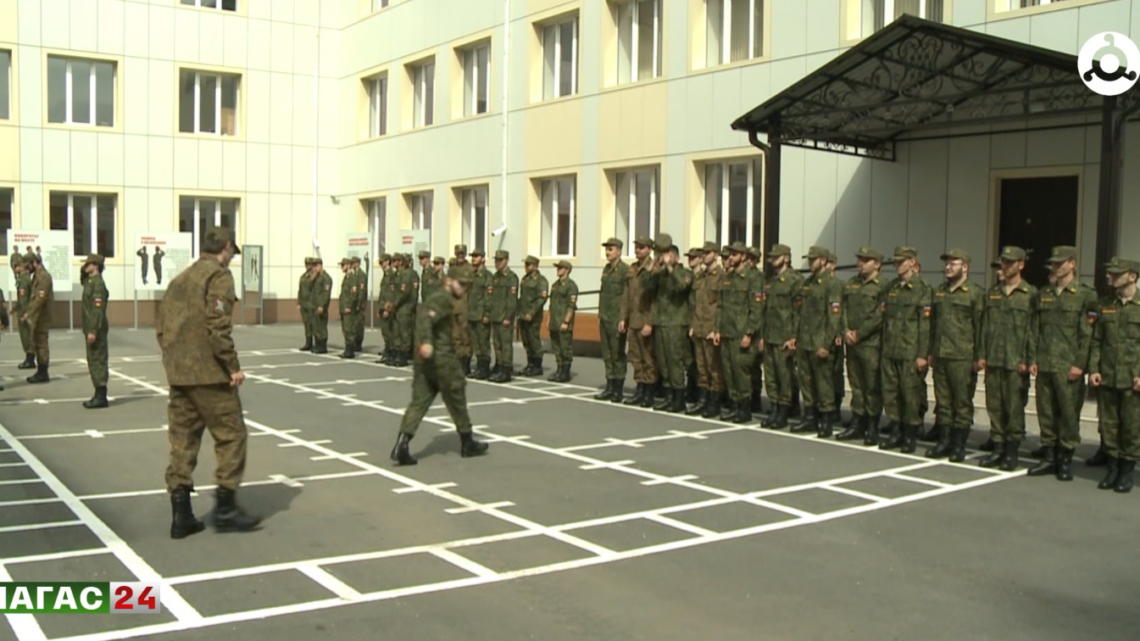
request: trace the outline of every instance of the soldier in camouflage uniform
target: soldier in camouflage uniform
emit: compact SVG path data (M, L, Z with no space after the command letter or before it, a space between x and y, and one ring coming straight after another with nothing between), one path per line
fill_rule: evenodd
M838 413L835 403L834 382L835 341L843 336L842 315L842 285L826 270L831 251L824 247L812 246L804 257L809 261L811 275L805 279L796 299L799 321L794 345L806 420L792 432L808 432L814 430L819 438L831 438Z
M323 261L320 257L314 257L310 259L312 263L312 283L310 293L311 319L314 343L311 353L318 354L327 354L329 312L331 303L331 291L333 284L331 276L324 270Z
M82 268L87 276L82 295L82 328L86 341L86 355L89 372L95 392L91 399L83 403L84 408L92 409L108 407L107 389L108 379L108 325L106 315L106 307L108 299L108 291L103 279L104 259L101 255L89 254Z
M670 234L658 234L654 247L657 257L650 271L642 274L643 286L655 293L657 304L655 320L655 352L667 398L654 409L674 413L685 411L686 379L686 364L685 355L690 349L687 333L690 324L689 313L689 294L694 282L692 272L680 262L679 251Z
M385 252L380 254L377 263L381 270L381 274L377 302L377 310L384 346L380 353L379 363L386 364L394 358L395 342L393 331L394 320L390 313L390 295L394 274L391 255Z
M471 331L469 324L468 301L471 294L469 286L461 296L455 299L453 307L453 313L455 317L453 338L455 350L465 376L472 374L471 363L473 353ZM466 247L462 245L456 245L456 254L464 257L462 262L454 256L449 259L446 275L463 280L472 280L474 271L470 263L466 261ZM458 252L462 247L462 253Z
M539 259L529 255L524 259L525 273L519 283L519 331L523 345L527 355L527 366L519 373L524 376L540 376L543 372L542 362L544 353L541 332L543 312L549 293L549 283L538 269ZM552 337L552 347L556 347L554 343Z
M367 309L369 296L368 289L368 273L361 269L361 260L359 256L350 256L350 267L356 288L357 297L353 307L356 318L354 325L354 353L363 353L363 343L365 332L365 320L367 316Z
M1090 384L1098 390L1099 422L1106 454L1106 476L1098 485L1098 489L1113 489L1119 493L1131 492L1136 463L1140 455L1140 291L1136 285L1140 271L1140 261L1115 256L1106 266L1107 275L1115 294L1110 301L1103 302L1093 333L1089 368Z
M921 421L922 388L930 354L930 322L932 314L932 291L915 268L919 252L914 247L900 246L894 251L894 265L899 277L889 283L882 296L880 307L884 316L882 341L883 347L881 365L884 408L889 420L888 430L891 434L878 446L884 450L898 448L904 453L914 453L917 448L917 434Z
M1026 258L1025 249L1007 245L1001 255L1003 282L988 290L983 322L980 369L985 371L986 404L991 426L991 436L994 442L994 452L979 463L984 468L998 467L1005 472L1017 469L1019 458L1019 445L1025 434L1025 390L1029 383L1030 365L1036 362L1037 332L1036 316L1038 293L1036 288L1023 280L1021 274Z
M468 317L473 353L477 362L473 377L477 380L487 380L491 375L491 357L490 342L491 330L489 316L489 300L488 291L491 286L491 274L485 264L484 251L476 249L472 254L472 284L468 291Z
M418 464L409 452L409 443L437 395L441 395L461 440L461 456L466 458L483 454L488 450L488 445L474 439L473 426L468 411L465 391L466 381L453 347L454 327L457 317L454 310L454 302L464 295L471 285L470 274L461 272L443 277L441 284L428 299L418 306L414 338L415 345L413 367L412 397L402 419L396 443L390 455L391 460L402 466Z
M654 241L643 235L635 240L635 261L626 271L626 279L620 313L619 332L627 335L629 350L629 358L633 366L636 389L634 395L622 402L627 405L652 406L659 377L654 347L654 320L657 310L657 298L655 290L648 287L650 271L654 263L651 253Z
M173 517L170 533L172 538L179 539L204 530L204 524L195 518L190 495L194 488L193 473L197 464L203 431L208 429L215 442L216 482L215 529L220 532L249 531L257 528L261 519L245 513L235 502L235 493L241 483L246 464L247 431L238 390L244 378L232 336L232 311L237 298L229 263L232 257L240 252L235 243L233 232L224 228L216 228L207 232L201 244L199 259L176 276L168 285L157 312L156 333L170 390L168 406L169 460L164 480L171 497Z
M860 272L847 281L843 296L843 310L844 342L846 346L846 362L852 397L851 403L852 419L849 427L836 436L837 440L844 441L862 438L865 445L877 445L879 425L883 407L880 371L883 319L881 304L882 282L880 273L884 256L878 249L863 245L855 254Z
M720 416L720 399L726 388L722 365L722 347L716 335L720 311L721 287L727 277L725 271L716 261L720 248L713 242L706 242L700 250L700 263L697 268L692 290L694 299L692 318L689 335L694 348L700 394L699 402L687 411L687 415Z
M30 257L20 257L16 265L16 273L15 282L16 286L15 315L18 326L21 345L26 359L18 365L18 369L32 369L36 368L34 346L31 335L31 328L28 322L21 320L30 305L32 296L31 273L34 264Z
M1036 406L1041 436L1041 447L1032 454L1041 462L1027 471L1030 476L1053 474L1060 481L1071 481L1073 477L1071 467L1074 450L1080 443L1080 416L1086 394L1085 375L1087 371L1093 330L1101 308L1095 289L1078 282L1076 268L1078 249L1072 246L1056 246L1049 260L1051 268L1050 286L1038 292L1036 324L1038 345L1036 362L1030 366L1030 374L1036 378Z
M846 357L843 338L839 337L834 350L834 373L833 377L834 383L836 422L840 421L842 407L845 396L846 379L845 370ZM838 255L834 252L829 252L828 260L826 268L830 276L835 280L838 264ZM842 331L846 332L846 326L841 326ZM845 423L844 427L849 427L851 423Z
M420 278L412 265L411 254L402 254L394 291L396 331L398 345L395 359L387 364L397 367L404 367L410 364L413 358L413 344L415 325L415 313L419 296Z
M757 353L752 360L752 369L750 373L751 385L752 390L750 403L752 412L759 413L763 411L763 392L764 388L763 369L764 355L760 348L760 336L754 336L752 343L752 349ZM763 253L761 249L754 247L746 247L744 258L749 277L753 280L756 290L762 292L766 284L766 275L763 266Z
M974 400L981 343L982 322L986 299L983 288L969 279L971 256L965 249L956 248L943 255L945 280L933 293L932 334L930 353L934 371L936 425L940 426L937 444L925 452L926 458L941 458L949 456L952 462L964 462L966 442L973 425L974 413Z
M357 296L355 278L351 272L351 260L347 257L343 257L339 263L342 270L342 278L338 302L341 322L342 333L345 345L344 350L339 356L343 358L350 359L355 357L355 333L356 313L355 309Z
M26 379L29 384L47 383L50 379L48 371L50 359L49 340L49 328L51 321L51 307L54 300L54 291L52 275L44 268L40 255L30 254L25 257L25 264L34 266L31 287L31 301L21 319L30 325L34 348L36 364L36 373Z
M763 281L757 279L745 260L747 249L742 242L738 241L729 246L729 259L718 289L718 305L712 342L719 347L725 384L734 409L730 414L720 416L739 424L747 423L752 420L752 405L750 398L753 393L751 375L758 352L754 344L763 333ZM703 416L710 418L716 417L716 409L713 405L706 408Z
M550 288L550 309L548 330L558 369L547 379L554 382L566 382L571 380L570 370L573 358L573 337L574 321L577 308L578 286L569 276L573 265L568 261L562 260L555 264L557 271L557 279Z
M487 290L487 307L486 316L493 341L495 353L495 371L486 379L491 382L509 382L513 375L513 337L518 308L518 277L509 267L509 253L505 250L497 250L494 255L496 271L491 277Z
M313 284L313 259L307 256L304 260L305 269L298 280L297 307L300 313L305 335L305 343L298 351L311 351L313 347L313 315L314 309L311 301Z
M787 245L777 244L771 247L767 258L773 272L764 282L762 337L760 349L764 354L764 377L768 397L772 405L772 412L762 423L762 427L782 429L787 427L792 405L795 382L794 340L799 321L799 311L794 301L802 289L803 277L791 267L791 249Z
M626 335L622 326L622 306L629 267L621 258L624 242L616 238L610 238L602 244L605 249L607 263L603 268L600 279L599 308L599 331L602 355L605 368L607 384L605 389L593 397L597 400L609 400L615 403L622 402L624 395L624 383L627 368L626 355Z
M426 301L429 296L442 286L442 274L435 269L430 252L425 250L418 253L419 262L422 270L420 276L420 301Z

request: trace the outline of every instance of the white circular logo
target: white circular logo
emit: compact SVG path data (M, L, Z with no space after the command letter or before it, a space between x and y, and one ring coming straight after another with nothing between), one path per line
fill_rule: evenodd
M1102 32L1091 37L1082 47L1078 57L1078 69L1084 83L1096 93L1106 96L1116 96L1128 91L1140 78L1140 50L1134 42L1125 35L1115 32Z

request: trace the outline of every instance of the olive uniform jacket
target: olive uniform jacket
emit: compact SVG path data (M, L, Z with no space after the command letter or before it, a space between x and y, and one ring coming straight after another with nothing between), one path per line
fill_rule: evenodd
M236 298L234 281L231 272L211 256L204 256L184 270L169 283L158 309L156 324L156 334L161 350L169 386L214 385L228 383L232 374L241 370L232 334L232 311Z

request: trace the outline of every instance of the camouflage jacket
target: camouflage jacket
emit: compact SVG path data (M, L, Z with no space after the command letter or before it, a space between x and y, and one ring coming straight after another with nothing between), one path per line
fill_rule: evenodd
M1054 286L1038 290L1036 323L1038 344L1036 362L1040 372L1067 373L1072 366L1087 372L1094 324L1099 316L1100 308L1095 289L1074 280L1069 286L1059 291Z
M1122 301L1117 297L1101 306L1099 317L1096 322L1092 339L1089 373L1102 375L1102 386L1113 389L1131 389L1135 378L1140 377L1140 291L1128 301Z
M204 256L184 270L169 283L158 308L155 331L161 351L169 385L176 386L211 385L229 383L232 374L241 370L232 334L232 312L236 297L234 280L230 271L212 257Z
M101 274L96 274L88 278L84 284L82 298L82 327L84 334L94 334L107 331L106 306L109 294L103 278Z
M1037 291L1035 287L1023 281L1008 294L1000 283L989 289L983 318L982 341L980 352L988 368L1017 369L1019 365L1030 365L1036 362L1036 339L1037 325L1036 321Z
M958 289L951 291L949 283L944 282L934 291L932 305L932 334L930 354L937 358L974 361L982 358L981 344L982 321L985 305L985 295L981 287L975 283L967 280Z

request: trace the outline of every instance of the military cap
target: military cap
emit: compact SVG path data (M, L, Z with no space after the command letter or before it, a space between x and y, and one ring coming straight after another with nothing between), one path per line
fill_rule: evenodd
M433 264L443 264L447 261L441 256L435 256L432 260Z
M314 264L314 259L311 257L305 257L304 262L305 265L308 266Z
M1001 260L1020 261L1026 260L1027 256L1025 249L1015 246L1004 246L999 257Z
M425 250L421 250L417 255L419 259L423 259L426 258L430 259L431 258L431 254L429 251Z
M354 255L350 257L350 262L354 264L358 264L361 262L361 258L357 255Z
M861 246L855 253L856 258L867 259L881 261L885 258L882 252L870 246Z
M212 241L222 245L227 241L232 242L234 254L241 254L240 249L236 241L236 236L233 230L225 227L215 227L206 232L205 238L207 246Z
M653 247L654 243L652 239L647 236L639 236L635 241L635 246L648 247Z
M745 247L745 253L749 256L755 260L759 261L761 259L762 253L760 249L756 247Z
M790 257L792 253L791 249L788 245L780 244L774 244L771 248L768 253L769 260L779 257L786 256Z
M1052 249L1052 253L1049 259L1049 263L1062 263L1071 260L1076 260L1078 256L1078 251L1076 247L1072 246L1057 246Z
M344 257L340 260L339 264L341 265L350 264L352 260L348 257Z
M809 249L807 254L803 256L803 258L812 259L821 258L828 259L831 253L831 252L828 248L821 246L811 246Z
M954 248L940 257L942 261L961 260L967 264L971 263L971 255L965 249L959 248Z
M742 241L736 241L725 247L729 253L746 253L748 249Z
M104 265L104 257L98 254L90 253L86 259L85 264L95 264L100 266Z
M656 251L665 251L675 247L672 236L666 233L659 233L655 238L653 246Z
M532 255L527 255L524 260L524 264L533 264L537 265L540 262L538 258Z
M829 250L827 258L829 262L837 264L839 259L837 254L833 251Z
M686 256L691 258L695 257L699 257L703 256L704 252L702 248L698 247L691 247L685 254Z
M705 252L711 252L718 253L722 250L715 242L711 241L706 241L700 249L700 251Z
M313 265L323 265L323 260L322 258L318 256L319 257L311 257L310 259Z
M29 252L23 255L23 262L28 263L34 262L38 262L38 258L37 255L31 252Z
M720 248L719 252L722 257L727 257L730 253L730 247L729 245L725 245Z
M603 247L614 246L619 248L620 250L624 245L623 241L615 237L611 237L601 244Z
M1116 275L1130 272L1140 274L1140 261L1124 258L1118 256L1113 257L1111 261L1105 264L1107 273Z
M572 269L573 265L568 261L564 259L555 263L554 266L557 268L561 268Z
M1001 261L996 259L990 263L990 267L993 268L1000 268L1001 266Z
M893 260L896 262L900 262L909 259L918 259L918 251L916 248L909 246L896 246Z
M449 266L452 267L456 266L458 264L458 260L456 258L452 257L447 260Z
M506 250L497 250L494 255L494 259L497 260L504 259L509 260L509 252Z
M464 244L458 244L454 246L454 253L467 253L467 246Z
M378 259L380 262L389 261L392 259L390 254L386 253L381 253Z

